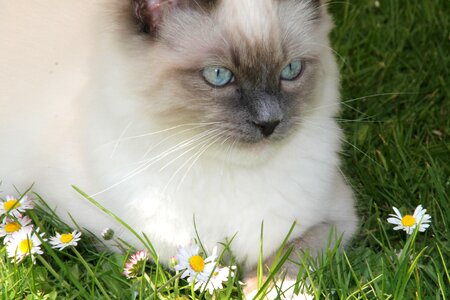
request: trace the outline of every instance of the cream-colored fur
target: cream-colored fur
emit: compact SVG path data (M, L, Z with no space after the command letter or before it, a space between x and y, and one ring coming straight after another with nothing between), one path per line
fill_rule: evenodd
M292 236L293 241L316 252L324 247L329 230L333 225L346 243L355 231L357 221L352 193L339 172L339 156L341 132L333 118L338 111L338 71L326 37L332 24L326 15L319 29L301 32L308 46L299 50L313 53L320 59L318 84L311 87L314 101L305 104L301 124L295 132L283 141L242 147L212 134L208 136L200 130L208 127L197 120L191 120L175 108L182 97L180 87L170 81L171 69L181 58L172 58L164 47L143 48L142 37L127 37L127 30L121 30L120 18L104 12L104 1L63 1L49 0L43 3L16 0L0 2L0 35L3 39L0 56L0 178L4 192L12 192L15 184L21 191L35 182L35 189L66 221L68 211L80 225L98 234L107 227L114 228L117 234L137 247L142 247L130 233L74 192L70 185L77 185L129 224L138 232L144 232L151 240L164 262L176 252L176 246L188 243L195 236L193 218L203 242L210 247L236 235L231 247L234 254L249 271L255 266L259 253L260 226L264 220L264 252L268 257L277 249L293 222L297 223ZM217 18L232 21L227 25L242 29L241 33L251 38L261 34L261 26L270 31L266 16L276 18L273 11L278 9L275 1L226 0L221 2L223 6ZM289 20L294 16L285 13L287 32L300 30ZM183 119L173 123L160 118L167 111L167 120L182 114Z

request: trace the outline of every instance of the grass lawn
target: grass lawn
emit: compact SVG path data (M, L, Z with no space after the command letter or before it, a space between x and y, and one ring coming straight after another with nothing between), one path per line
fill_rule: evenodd
M317 299L450 299L450 103L450 1L442 0L408 1L392 0L343 0L330 2L329 7L337 23L331 38L341 66L343 111L339 121L347 134L343 153L343 170L357 193L361 230L345 253L331 250L320 258L320 264L305 258L300 268L299 281L308 283L309 292ZM0 248L0 299L177 299L210 299L209 293L195 294L185 282L156 264L147 266L147 275L128 280L122 273L127 255L100 253L92 247L85 234L77 247L60 252L44 245L44 255L37 257L34 265L29 258L16 265L7 258L5 247ZM431 226L426 232L409 235L402 231L393 231L393 226L385 221L395 205L404 214L411 214L419 203L423 205L432 218ZM52 215L36 209L30 215L47 235L66 229ZM215 294L216 299L241 299L242 292L237 279L231 279L223 290Z

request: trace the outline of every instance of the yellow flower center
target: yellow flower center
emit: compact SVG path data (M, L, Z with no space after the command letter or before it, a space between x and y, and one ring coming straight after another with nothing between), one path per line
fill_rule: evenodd
M402 219L401 221L402 225L408 227L412 227L416 222L415 218L411 215L405 215Z
M73 235L70 233L65 233L67 234L62 234L60 238L60 241L63 243L68 243L72 241L73 239Z
M22 253L29 253L31 250L33 245L31 240L27 239L23 240L22 240L19 245L19 248Z
M21 227L21 224L17 222L10 222L5 225L5 229L6 233L10 234L14 232L19 231Z
M189 260L189 263L191 267L194 271L198 273L202 271L203 271L205 264L204 260L201 256L197 255L194 255L196 256L192 256Z
M11 209L20 207L21 205L19 201L15 199L14 199L4 202L4 209L7 211L11 210Z

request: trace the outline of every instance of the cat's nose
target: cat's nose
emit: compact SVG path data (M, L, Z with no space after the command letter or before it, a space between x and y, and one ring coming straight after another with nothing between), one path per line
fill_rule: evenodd
M268 137L271 135L272 135L276 128L280 123L279 119L274 121L265 121L253 122L253 123L261 132L264 136L264 137Z

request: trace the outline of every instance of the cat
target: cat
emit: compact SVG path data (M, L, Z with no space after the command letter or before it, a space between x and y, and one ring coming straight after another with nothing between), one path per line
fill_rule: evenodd
M339 72L327 37L333 24L322 0L140 0L126 1L113 0L95 6L95 10L80 9L80 19L73 19L72 24L80 23L89 38L71 41L67 56L83 53L83 72L76 68L60 67L65 73L56 79L46 78L53 101L33 96L33 91L16 100L10 89L0 99L0 136L4 145L0 150L2 189L9 189L13 184L23 189L35 181L34 189L66 220L68 211L79 224L98 235L106 228L112 228L117 235L137 248L143 247L132 234L73 190L71 185L76 185L134 228L148 236L164 263L176 252L177 246L189 244L196 235L194 223L204 244L211 247L234 236L231 246L233 253L246 272L247 294L251 295L256 287L254 270L260 253L260 228L264 221L263 253L269 262L295 221L295 225L289 242L295 249L291 257L294 261L298 252L307 249L314 255L326 247L331 228L342 239L341 246L346 245L358 228L353 193L340 171L339 155L342 133L334 118L339 110ZM284 287L295 282L297 271L296 264L286 263ZM76 89L61 88L74 85L69 74L73 69ZM61 28L75 29L60 22ZM94 5L82 0L80 6Z

